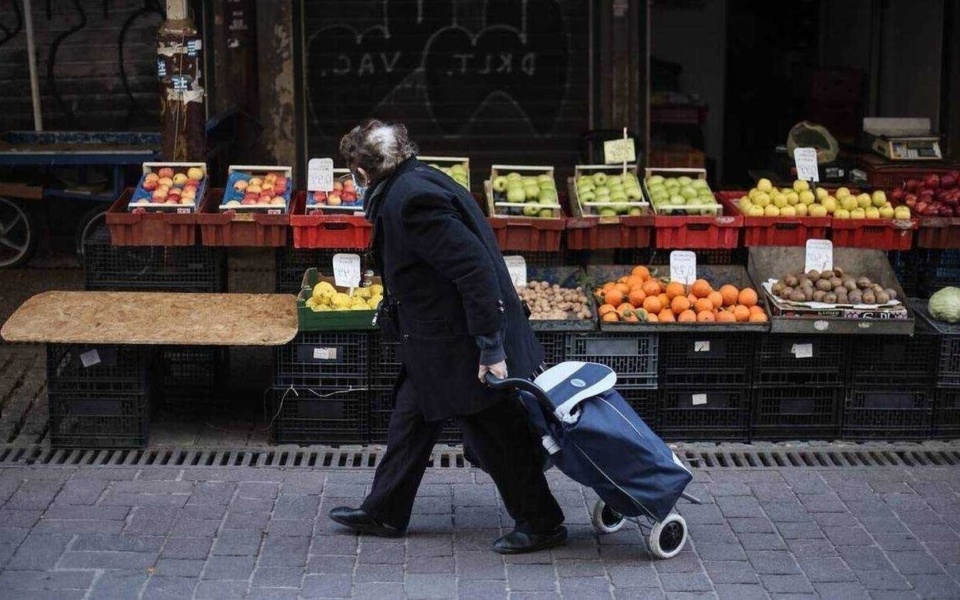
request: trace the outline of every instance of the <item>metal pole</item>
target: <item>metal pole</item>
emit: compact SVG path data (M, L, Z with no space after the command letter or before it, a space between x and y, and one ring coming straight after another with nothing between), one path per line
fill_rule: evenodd
M39 132L43 130L39 85L36 61L34 33L32 19L32 13L31 0L23 0L24 12L24 22L27 40L27 50L32 102L34 125L35 131Z

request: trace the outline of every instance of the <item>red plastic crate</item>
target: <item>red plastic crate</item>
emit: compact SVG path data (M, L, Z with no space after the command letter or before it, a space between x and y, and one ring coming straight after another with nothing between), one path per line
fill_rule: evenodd
M664 249L699 249L738 248L740 234L743 224L743 217L739 215L723 216L667 216L655 215L654 222L656 233L654 247Z
M743 215L744 247L761 246L804 246L808 239L826 239L831 221L831 217L749 217ZM736 204L737 200L748 193L736 191L723 191L716 194L717 199L722 203L726 214L742 214Z
M835 247L852 247L885 250L909 250L913 244L914 232L918 227L918 219L911 219L907 221L896 221L885 219L832 219L831 226L831 239Z
M566 226L565 218L555 219L528 217L488 217L488 221L493 229L501 250L528 252L555 252L560 250L561 236Z
M113 246L193 246L197 239L197 213L181 214L170 212L152 212L130 213L127 209L134 192L133 188L127 188L109 208L105 216ZM201 203L201 210L209 201L209 194Z
M293 248L314 249L365 249L369 243L372 227L365 217L348 214L323 214L305 215L305 192L299 192L294 199L290 219L290 226L293 233Z
M917 248L940 249L960 249L960 218L952 217L919 217L919 228L916 235L916 244Z
M653 237L654 215L650 214L639 216L607 217L574 217L566 219L566 230L567 248L571 250L618 249L645 248L650 246Z
M251 247L281 247L287 245L290 219L289 214L240 213L230 210L221 212L218 210L223 192L222 188L209 191L204 207L196 216L201 232L202 244L206 246Z

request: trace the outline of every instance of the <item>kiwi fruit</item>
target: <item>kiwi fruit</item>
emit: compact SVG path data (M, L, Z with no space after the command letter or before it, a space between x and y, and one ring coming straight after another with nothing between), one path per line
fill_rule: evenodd
M801 291L795 291L791 293L791 294L789 299L794 302L804 302L806 299L805 294Z
M842 278L844 278L844 272L840 267L834 266L833 270L834 274L834 276Z
M856 279L852 277L848 276L843 279L843 286L849 291L853 291L857 289Z
M833 289L829 280L821 278L816 282L815 286L817 290L826 291L830 291Z
M812 300L815 292L813 289L809 288L804 288L803 287L802 292L804 296L804 300L808 302Z
M884 290L884 291L887 295L891 301L897 299L898 297L897 292L894 290L889 288Z
M794 288L786 286L788 287L784 287L778 296L782 299L786 300L790 299L790 298L794 291Z
M862 304L862 293L858 290L853 290L848 295L848 301L852 304Z
M865 304L876 304L876 296L872 290L868 290L863 293L862 297Z
M798 286L799 282L798 278L793 275L788 275L782 279L783 281L788 288L793 288Z
M799 287L812 287L814 282L805 276L801 276L799 279Z
M810 280L814 282L815 282L821 278L821 274L816 270L810 270L810 271L806 273L806 277Z
M874 283L873 282L870 289L876 294L884 291L884 288L878 284Z
M774 295L779 297L785 288L785 284L781 282L776 282L772 287L772 292Z
M813 293L813 300L817 302L822 302L827 292L823 290L818 290Z
M831 292L827 292L824 297L823 302L830 304L835 304L837 300L837 298L835 294Z
M869 289L872 283L867 277L861 277L856 280L857 287L862 290Z
M837 298L837 304L844 304L848 303L848 294L846 288L840 287L834 292Z
M831 270L826 270L820 273L821 278L826 279L832 279L835 275L835 273Z
M831 287L835 289L838 288L843 287L843 281L841 278L837 277L833 277L829 279L831 286Z
M885 291L881 291L876 293L875 297L876 303L881 305L886 304L890 301L889 295Z

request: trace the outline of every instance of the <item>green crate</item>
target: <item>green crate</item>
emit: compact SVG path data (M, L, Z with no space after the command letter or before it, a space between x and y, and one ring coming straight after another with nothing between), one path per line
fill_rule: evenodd
M331 277L324 277L319 275L316 268L308 268L304 275L301 290L297 298L298 325L300 331L334 331L357 330L371 330L376 328L373 322L376 310L356 310L316 312L306 306L306 301L311 295L313 287L322 280L333 284L335 280ZM376 277L373 282L380 283L380 278ZM344 288L336 288L340 291L349 291Z

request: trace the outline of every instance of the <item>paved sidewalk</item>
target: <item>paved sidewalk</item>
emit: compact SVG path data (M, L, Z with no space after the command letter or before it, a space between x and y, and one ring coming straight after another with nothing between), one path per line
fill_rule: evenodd
M316 598L320 597L393 598L731 598L960 598L960 469L933 467L734 469L697 470L692 491L706 500L704 506L681 505L693 538L686 551L670 561L652 561L634 527L598 539L588 521L593 495L552 471L551 483L566 513L572 539L568 547L534 555L502 558L488 549L509 524L487 475L466 469L431 469L424 482L409 536L401 541L351 536L324 517L332 506L357 503L365 491L372 471L251 468L36 467L0 468L0 598L105 599L142 598Z

